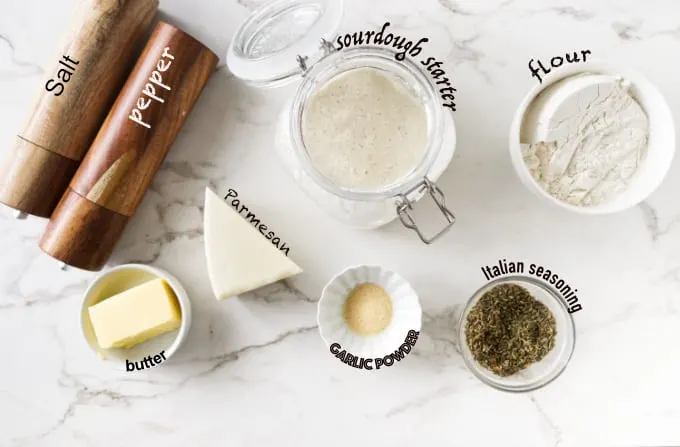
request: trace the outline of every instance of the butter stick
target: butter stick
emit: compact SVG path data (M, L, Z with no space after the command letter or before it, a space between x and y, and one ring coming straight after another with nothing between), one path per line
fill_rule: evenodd
M117 348L130 348L149 339L178 328L181 322L181 311L177 299L169 285L162 279L156 279L135 287L89 307L88 311L94 332L99 345L102 349Z

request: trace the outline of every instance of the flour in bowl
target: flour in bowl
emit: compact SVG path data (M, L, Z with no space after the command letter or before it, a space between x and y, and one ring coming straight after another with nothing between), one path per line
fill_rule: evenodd
M649 123L648 116L633 96L628 85L622 80L608 85L596 85L574 96L563 108L564 112L552 117L546 139L535 143L523 145L522 150L524 161L531 174L541 187L552 196L564 202L579 206L596 206L612 200L627 189L647 155L649 136Z

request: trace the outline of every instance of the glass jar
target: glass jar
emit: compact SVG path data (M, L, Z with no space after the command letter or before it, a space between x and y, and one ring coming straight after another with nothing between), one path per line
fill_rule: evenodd
M230 68L235 75L256 86L270 87L301 79L295 94L278 123L275 147L280 159L304 192L330 215L352 227L366 229L376 228L386 224L398 217L404 226L415 231L423 242L429 244L445 233L456 222L453 214L446 206L443 191L434 183L452 160L456 142L455 127L449 113L443 110L434 87L422 69L407 57L402 62L396 59L396 51L386 47L364 45L337 51L329 40L334 36L341 21L343 2L339 0L274 0L265 4L253 12L237 32L232 42L227 59ZM356 69L370 68L378 71L403 87L423 106L427 121L427 146L421 161L405 175L391 184L371 190L350 189L334 183L315 167L306 148L302 133L303 119L307 104L317 91L339 76ZM433 235L425 235L417 224L412 214L413 204L425 196L431 198L445 218L445 225Z

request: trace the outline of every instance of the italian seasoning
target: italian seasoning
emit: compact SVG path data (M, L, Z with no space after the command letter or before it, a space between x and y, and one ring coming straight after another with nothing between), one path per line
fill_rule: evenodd
M548 308L532 296L525 288L515 284L500 284L485 293L469 312L466 320L465 333L467 345L476 361L485 368L500 376L510 376L541 360L554 348L557 333L555 318Z

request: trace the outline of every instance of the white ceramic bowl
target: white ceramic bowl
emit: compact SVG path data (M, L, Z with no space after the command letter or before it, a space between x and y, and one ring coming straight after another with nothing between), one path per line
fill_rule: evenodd
M92 350L101 358L111 363L119 369L126 370L126 361L132 362L141 360L145 357L158 355L163 351L166 359L161 365L171 358L179 348L189 332L191 320L191 304L187 293L178 280L167 272L155 267L138 264L126 264L109 269L98 276L86 290L81 309L81 327L85 338ZM181 313L181 324L179 328L151 339L128 349L115 348L111 349L100 349L93 330L89 316L88 308L101 301L136 286L158 278L164 279L174 292L179 302Z
M666 175L671 165L675 150L675 133L673 119L669 106L661 94L643 75L631 70L602 62L593 61L588 63L574 64L551 72L542 83L532 88L523 100L512 122L509 139L509 148L513 165L522 183L535 194L564 209L583 214L608 214L618 212L633 207L648 198L661 183ZM530 107L539 94L549 89L556 83L570 76L587 73L624 78L632 83L631 92L648 116L650 132L647 155L628 188L609 202L594 206L577 206L562 201L550 195L534 179L524 161L521 148L521 138L526 118L530 115ZM543 99L543 104L549 107L552 99ZM553 88L555 97L565 93Z
M348 268L333 278L325 287L318 305L317 319L321 336L328 346L338 342L347 352L359 357L368 358L382 357L397 350L404 342L410 330L420 331L422 312L417 294L407 281L398 274L378 266L368 266L362 265ZM357 334L350 329L344 318L344 305L351 291L357 286L364 283L372 283L380 286L387 292L392 302L392 319L387 328L375 335L365 336Z

